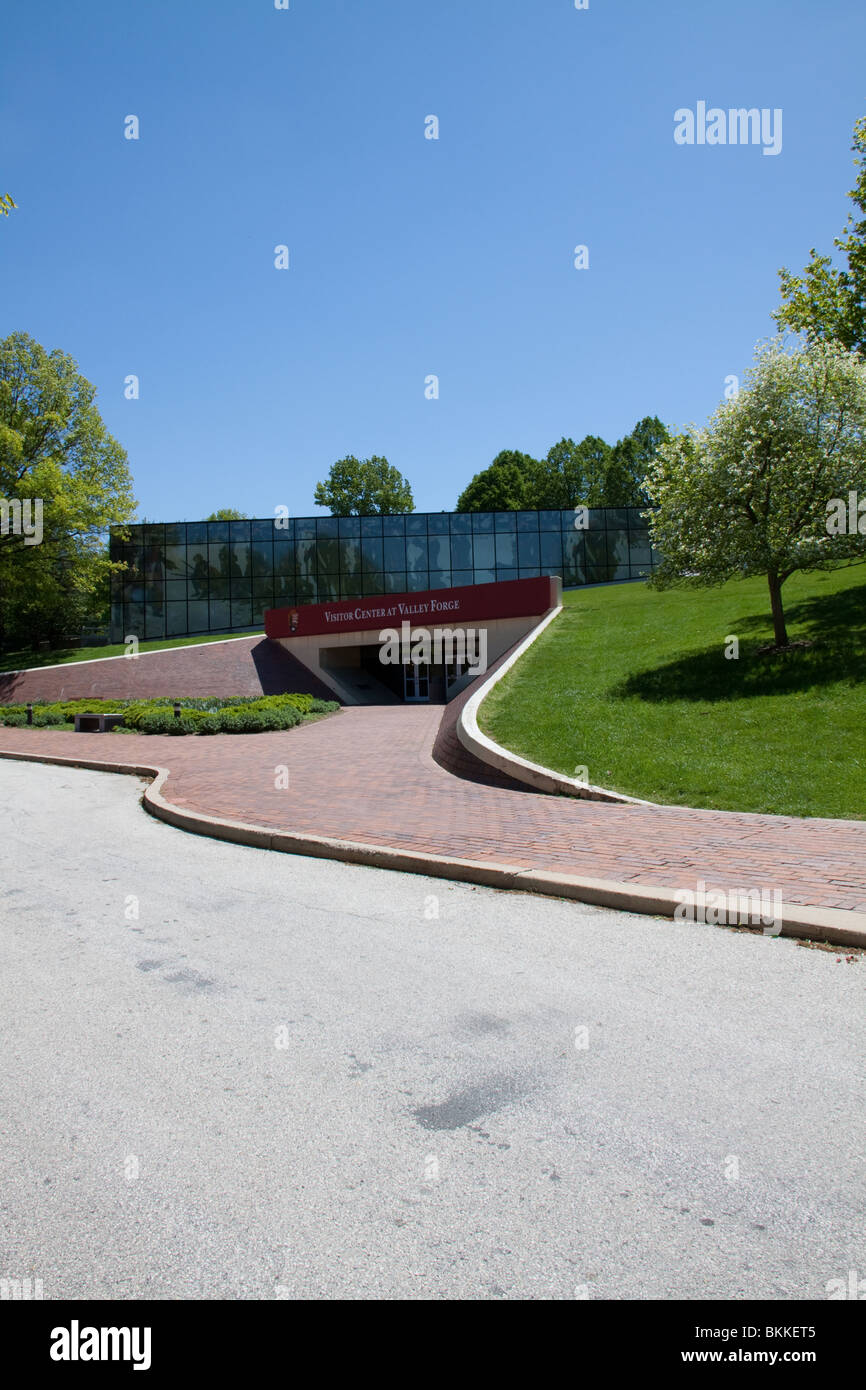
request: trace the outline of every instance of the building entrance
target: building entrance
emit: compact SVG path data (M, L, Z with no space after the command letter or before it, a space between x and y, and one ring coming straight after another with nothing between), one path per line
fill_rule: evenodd
M409 702L430 702L430 665L421 663L406 663L403 667L404 701Z

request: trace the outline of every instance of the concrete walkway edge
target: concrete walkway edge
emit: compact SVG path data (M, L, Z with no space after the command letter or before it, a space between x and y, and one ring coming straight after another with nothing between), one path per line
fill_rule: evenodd
M365 866L474 883L502 890L538 893L635 913L673 918L680 901L674 888L659 887L645 888L633 883L521 868L515 864L501 864L403 851L384 846L318 836L286 833L255 825L208 816L176 807L161 794L170 769L142 763L108 764L95 760L0 751L2 758L134 775L152 780L142 799L147 812L179 829L246 846L308 856L329 858ZM811 906L785 905L781 911L782 936L828 941L841 947L866 947L866 913Z
M467 750L484 763L539 791L610 803L651 806L655 803L621 794L567 777L563 774L520 757L485 735L478 726L477 717L481 704L495 686L516 663L547 627L563 611L560 605L544 617L515 648L510 655L467 701L459 717L456 728L458 739Z

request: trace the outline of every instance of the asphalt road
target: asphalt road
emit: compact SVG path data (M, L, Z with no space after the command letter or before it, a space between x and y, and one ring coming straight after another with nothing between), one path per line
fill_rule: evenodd
M45 1299L55 1298L826 1299L828 1282L865 1269L863 1128L866 958L852 962L781 939L608 912L579 905L220 844L156 823L138 806L143 784L129 777L0 761L0 965L3 1055L0 1077L0 1278L42 1278Z

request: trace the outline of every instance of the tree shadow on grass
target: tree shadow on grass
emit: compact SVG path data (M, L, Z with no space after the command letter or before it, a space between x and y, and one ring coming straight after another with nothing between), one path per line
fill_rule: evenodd
M22 650L0 654L0 674L23 669L36 669L42 667L61 663L74 654L74 648L53 648L48 651L36 651Z
M759 652L773 639L769 616L751 614L731 622L730 633L740 638L739 659L726 659L723 636L712 646L634 673L610 692L617 698L639 698L658 703L689 700L714 702L767 695L791 694L843 682L854 686L866 682L866 583L840 592L806 599L785 609L791 641L804 640L812 644L782 652Z

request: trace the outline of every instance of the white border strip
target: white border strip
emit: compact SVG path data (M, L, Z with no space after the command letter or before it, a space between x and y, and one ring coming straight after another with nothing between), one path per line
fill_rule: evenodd
M548 626L562 611L561 603L542 619L519 644L508 658L480 687L465 704L456 725L458 739L464 747L482 761L502 772L541 791L599 801L649 806L656 803L619 794L597 786L586 784L520 757L506 749L485 735L478 726L477 713L483 700Z
M117 656L90 658L77 662L73 660L66 662L0 672L0 676L28 675L45 671L56 670L117 660L136 660L147 655L158 655L170 652L198 649L207 646L215 646L224 643L247 640L257 636L264 636L264 632L252 631L234 638L225 638L217 637L209 641L202 641L176 646L158 648L146 651L140 651L134 655L125 653Z

